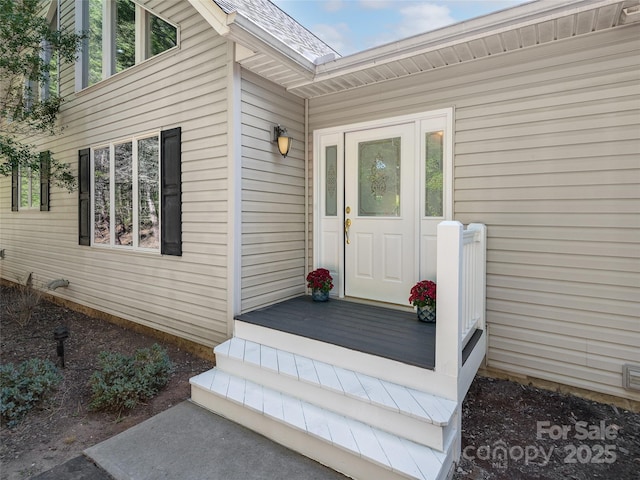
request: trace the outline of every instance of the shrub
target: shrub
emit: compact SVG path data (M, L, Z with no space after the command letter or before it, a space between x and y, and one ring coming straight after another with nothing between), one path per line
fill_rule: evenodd
M88 407L94 410L121 412L133 408L141 401L147 400L157 394L159 390L167 384L173 366L165 349L156 344L150 348L137 350L133 356L126 356L120 353L103 351L99 355L99 370L93 373L89 381L92 392L92 399Z
M13 291L13 298L5 308L5 312L8 318L13 319L22 327L26 327L30 322L32 315L42 298L42 293L38 290L29 285L17 285Z
M30 359L16 367L12 364L0 365L0 415L9 428L17 425L24 415L52 392L62 379L54 364L48 360Z

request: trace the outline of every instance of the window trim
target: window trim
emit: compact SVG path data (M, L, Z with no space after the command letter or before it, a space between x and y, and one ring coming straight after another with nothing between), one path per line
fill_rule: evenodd
M89 147L90 153L89 178L90 182L90 247L152 253L160 254L162 245L162 229L161 178L160 172L161 166L161 130L153 131L121 138L105 143L96 144ZM159 193L157 214L159 223L158 234L158 248L139 247L139 210L138 141L150 138L157 138L158 144L158 189ZM113 224L115 220L115 145L132 143L132 202L133 208L132 215L133 229L132 233L133 245L116 245ZM108 244L98 244L94 243L95 235L95 166L94 151L103 148L109 148L109 197L110 209L109 214L110 220L110 236Z

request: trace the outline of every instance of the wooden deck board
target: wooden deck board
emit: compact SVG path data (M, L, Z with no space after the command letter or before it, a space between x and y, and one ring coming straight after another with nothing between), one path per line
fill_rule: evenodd
M334 299L324 303L313 302L310 296L301 296L261 309L240 315L236 318L242 321L317 340L427 369L433 369L435 364L435 333L436 325L417 321L416 313Z

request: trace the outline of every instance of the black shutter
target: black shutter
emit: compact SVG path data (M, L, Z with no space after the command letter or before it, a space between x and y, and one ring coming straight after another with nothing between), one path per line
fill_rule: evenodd
M50 152L48 151L40 152L40 211L49 211L50 195Z
M19 207L19 170L17 165L12 166L12 181L11 210L14 211L18 211Z
M91 199L90 164L90 149L84 149L79 151L78 181L79 193L79 245L91 245L90 231L91 211Z
M181 127L161 132L161 250L161 254L182 256L181 227Z

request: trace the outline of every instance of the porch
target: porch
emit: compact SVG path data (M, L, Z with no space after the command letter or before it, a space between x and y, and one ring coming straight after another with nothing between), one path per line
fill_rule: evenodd
M327 303L314 302L307 296L297 297L265 308L239 315L234 321L234 337L215 348L217 367L192 379L192 401L356 479L382 478L391 479L443 480L447 479L460 455L461 403L485 355L487 340L484 322L484 258L486 231L483 225L471 225L465 230L459 222L443 222L438 228L438 284L437 325L420 323L413 311L402 307L393 308L333 298Z

